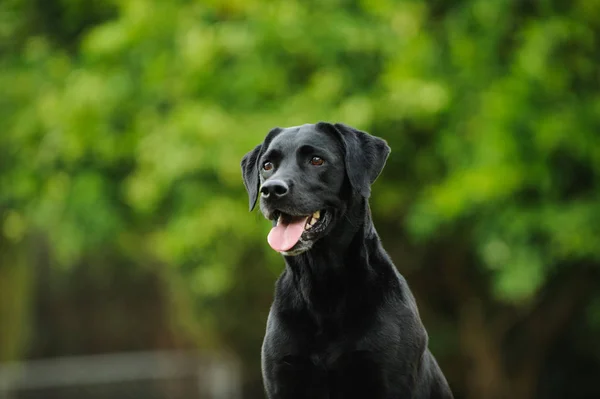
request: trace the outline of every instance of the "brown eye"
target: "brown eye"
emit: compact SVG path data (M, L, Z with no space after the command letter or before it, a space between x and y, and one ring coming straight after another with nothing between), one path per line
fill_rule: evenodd
M324 160L321 158L316 156L311 159L310 163L315 166L319 166L324 164Z
M263 164L263 168L265 171L269 171L273 169L273 164L270 162L266 162Z

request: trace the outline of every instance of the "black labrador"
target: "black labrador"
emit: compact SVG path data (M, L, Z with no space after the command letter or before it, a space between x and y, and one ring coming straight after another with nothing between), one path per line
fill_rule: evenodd
M262 349L262 372L268 399L308 398L313 399L416 399L453 398L448 383L428 347L428 336L420 318L414 298L405 280L398 272L382 245L372 222L368 201L373 183L382 170L391 150L385 141L346 125L321 122L288 128L276 128L270 131L263 142L243 157L241 164L245 186L249 195L250 211L254 208L260 194L260 210L274 225L267 238L270 246L284 256L286 267L277 282Z

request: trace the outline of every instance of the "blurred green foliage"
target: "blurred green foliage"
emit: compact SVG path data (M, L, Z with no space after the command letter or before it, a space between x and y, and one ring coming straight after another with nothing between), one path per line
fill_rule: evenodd
M260 142L270 128L323 120L344 122L387 139L393 150L385 171L376 184L371 204L385 243L393 256L407 246L422 259L444 240L467 252L478 279L466 283L476 285L486 308L530 309L551 278L598 266L600 259L600 74L599 69L600 1L488 1L300 1L270 2L255 0L190 1L6 0L0 3L0 122L0 220L3 262L0 266L2 301L28 304L27 270L32 237L47 243L51 266L66 274L82 264L102 270L104 256L121 259L132 268L159 267L169 289L184 300L173 300L181 324L198 335L223 341L223 324L234 330L240 326L216 311L238 306L251 313L250 354L257 346L273 280L281 269L281 260L265 247L268 224L248 212L239 169L240 157ZM25 309L2 312L5 322L29 330ZM261 305L235 302L241 285L252 298L267 297ZM241 271L249 262L264 271L253 279ZM178 310L186 300L194 304L191 313ZM590 312L597 324L599 301ZM2 350L0 359L19 356ZM404 259L394 257L402 272ZM429 267L417 261L416 269Z

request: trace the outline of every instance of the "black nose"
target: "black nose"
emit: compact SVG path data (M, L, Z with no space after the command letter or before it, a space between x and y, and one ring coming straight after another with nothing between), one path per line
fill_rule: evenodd
M267 198L279 198L283 197L287 195L289 191L289 187L284 181L280 180L272 180L265 182L262 186L260 190L262 197Z

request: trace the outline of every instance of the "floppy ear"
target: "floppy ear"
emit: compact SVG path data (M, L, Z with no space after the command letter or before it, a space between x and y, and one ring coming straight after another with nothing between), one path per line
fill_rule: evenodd
M251 212L254 208L258 197L259 181L258 167L257 163L262 151L262 144L258 144L253 150L249 152L242 158L241 165L243 180L245 187L249 197L249 209Z
M346 172L353 188L364 197L369 198L371 191L371 185L375 181L382 171L391 150L385 140L374 136L341 123L337 123L333 125L340 134L345 150L345 160Z
M249 152L242 158L241 165L243 181L249 196L249 210L252 211L256 204L258 197L258 193L260 181L259 176L259 170L258 161L263 153L263 149L266 149L275 136L283 130L277 127L270 130L263 143L256 146L253 150Z

